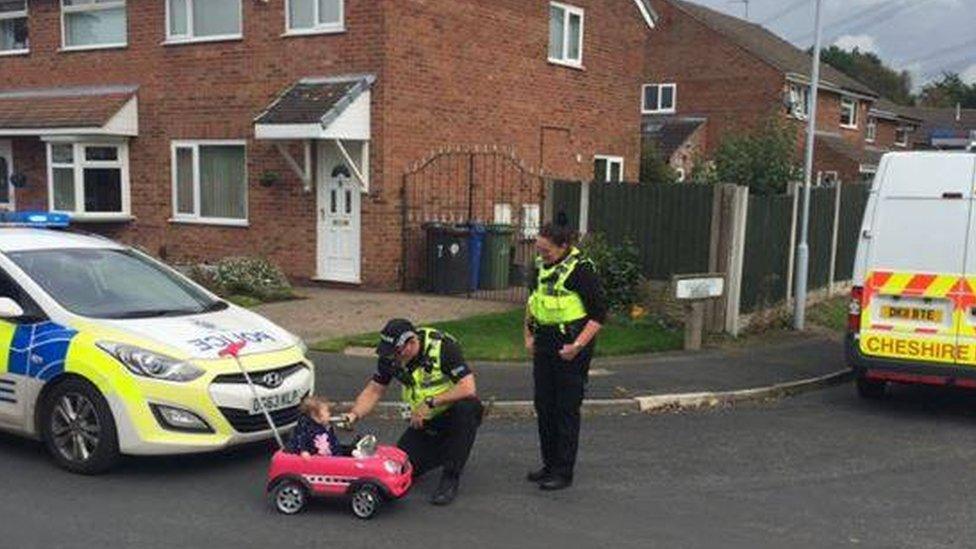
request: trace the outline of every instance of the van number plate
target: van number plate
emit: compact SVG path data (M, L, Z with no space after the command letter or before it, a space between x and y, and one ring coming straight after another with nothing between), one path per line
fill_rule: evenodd
M887 319L903 320L936 323L941 323L943 318L943 311L935 309L931 309L908 307L897 307L887 306L882 308L882 316Z

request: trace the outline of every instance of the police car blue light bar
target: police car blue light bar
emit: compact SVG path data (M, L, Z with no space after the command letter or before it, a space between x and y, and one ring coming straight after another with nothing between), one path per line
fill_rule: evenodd
M43 228L67 228L70 223L70 215L61 213L21 211L23 212L0 212L0 226L13 226Z

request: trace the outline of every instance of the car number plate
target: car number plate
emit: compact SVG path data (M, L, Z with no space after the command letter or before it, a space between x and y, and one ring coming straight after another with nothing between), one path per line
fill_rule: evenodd
M899 307L887 306L883 308L882 315L885 318L890 319L938 323L942 323L943 315L942 310L910 307Z
M270 412L293 406L297 404L301 393L297 390L265 396L252 399L252 414L262 413L261 403Z

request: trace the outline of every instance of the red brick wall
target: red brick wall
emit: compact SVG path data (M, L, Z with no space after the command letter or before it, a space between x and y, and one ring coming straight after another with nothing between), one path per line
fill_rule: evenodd
M770 116L784 111L783 102L784 77L782 72L761 61L726 38L664 0L656 0L651 2L661 17L658 30L654 33L644 67L645 83L677 83L676 113L681 116L703 116L709 118L705 149L708 154L713 153L726 135L746 131Z
M472 0L346 0L346 33L336 35L283 38L285 0L243 1L244 40L165 47L164 2L128 0L128 48L82 52L60 52L60 3L56 0L32 0L30 10L31 55L0 58L0 73L17 87L123 84L138 85L140 135L129 143L133 223L95 227L173 260L210 260L232 254L267 254L297 280L315 275L316 197L302 191L300 182L271 145L253 140L252 119L283 89L301 77L368 71L379 77L372 93L371 194L363 200L362 222L363 284L372 287L392 287L397 283L400 251L399 198L401 177L407 167L431 151L445 146L490 144L511 147L529 164L543 163L566 176L589 176L594 153L625 156L627 177L637 178L639 141L639 70L645 44L651 35L632 0L580 0L574 3L586 9L583 72L547 64L548 0L510 0L488 3ZM234 228L169 223L172 214L170 158L173 139L247 139L249 228ZM31 167L37 186L18 195L19 204L47 207L43 146L35 140L17 140L14 163ZM540 158L542 127L567 128L570 142L550 152L563 163ZM256 180L265 169L283 174L281 184L265 189Z

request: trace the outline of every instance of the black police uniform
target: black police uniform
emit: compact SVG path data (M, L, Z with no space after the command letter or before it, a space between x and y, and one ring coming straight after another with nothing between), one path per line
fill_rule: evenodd
M431 419L425 421L422 429L407 428L396 445L407 453L414 468L412 475L416 478L433 469L443 466L445 476L458 478L463 470L472 449L483 414L483 406L479 399L474 398L454 402L448 409ZM394 378L404 384L413 384L412 372L417 368L431 366L423 351L405 367L400 367L392 360L380 359L372 380L387 387ZM452 339L444 337L441 348L441 370L455 383L473 373L465 361L460 346ZM418 335L421 350L426 348L425 335Z

